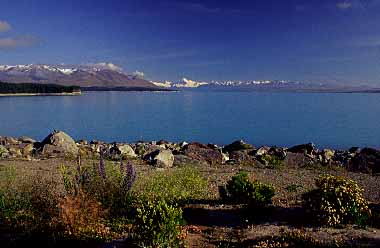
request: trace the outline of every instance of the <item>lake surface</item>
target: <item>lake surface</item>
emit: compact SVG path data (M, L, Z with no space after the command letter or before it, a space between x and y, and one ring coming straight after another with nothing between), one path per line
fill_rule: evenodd
M380 94L331 94L309 93L270 93L246 92L87 92L81 96L75 97L68 96L0 97L0 136L28 136L41 140L54 129L63 130L76 139L96 139L110 142L117 141L133 142L139 140L144 140L197 141L206 143L227 144L237 139L242 139L256 145L268 145L289 146L313 141L318 147L347 148L354 146L365 146L380 147Z

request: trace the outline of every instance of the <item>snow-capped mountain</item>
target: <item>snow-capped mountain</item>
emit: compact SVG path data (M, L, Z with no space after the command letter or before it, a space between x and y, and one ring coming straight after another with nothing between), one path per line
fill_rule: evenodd
M160 87L173 88L198 88L198 87L207 85L210 83L204 82L199 82L191 80L186 78L183 78L179 81L174 83L169 81L159 82L150 81L155 85Z
M218 86L233 86L237 87L252 86L287 86L300 84L301 83L297 82L282 80L252 80L250 81L213 81L212 80L211 85Z
M97 63L99 64L81 65L49 65L39 64L17 65L0 65L0 81L12 83L47 83L65 85L77 85L83 87L135 87L158 88L155 85L134 75L130 75L124 72L117 66L111 63Z
M168 81L161 82L157 82L151 81L155 85L160 87L173 88L196 88L203 87L201 88L209 87L207 88L214 87L286 87L300 85L300 83L296 82L281 80L274 80L276 81L268 80L263 80L241 81L222 81L200 82L195 81L185 78L175 83Z
M195 81L185 78L184 78L178 82L173 84L173 87L180 88L197 88L201 86L207 85L210 83L204 82L199 82Z
M173 83L169 81L160 82L156 81L150 81L151 83L159 87L171 88L173 85Z

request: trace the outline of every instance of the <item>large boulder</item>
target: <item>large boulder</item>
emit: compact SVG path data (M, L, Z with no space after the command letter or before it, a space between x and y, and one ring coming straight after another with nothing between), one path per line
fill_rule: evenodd
M294 153L287 151L287 152L286 156L284 160L284 164L289 168L295 168L312 166L318 163L318 160L311 156L307 154L301 153Z
M246 143L242 140L239 140L227 145L223 148L223 152L226 153L231 153L235 151L248 150L254 149L255 148L251 145Z
M295 153L303 153L309 155L314 155L318 153L318 151L314 144L313 143L309 143L307 144L303 144L294 146L288 149L288 152Z
M22 148L22 152L24 156L32 155L34 153L35 149L34 144L32 143L24 143L20 145L20 148Z
M0 145L7 146L12 145L16 145L21 144L19 143L21 142L16 139L12 137L1 137L0 135Z
M135 152L130 145L126 144L114 144L110 149L110 153L111 157L116 158L123 158L127 157L129 158L133 158L137 156Z
M2 145L0 145L0 158L4 158L8 157L9 153L8 149L4 146Z
M199 143L190 143L192 144L185 145L182 149L183 154L196 160L198 160L201 162L206 162L211 165L220 164L224 163L225 161L224 157L221 151L216 147L212 145L206 145Z
M24 143L34 143L37 141L29 137L25 136L21 136L18 140L19 142Z
M274 156L279 159L282 160L284 160L286 158L287 154L285 149L280 147L272 146L274 147L272 147L268 150L268 154L272 156Z
M146 160L151 164L156 167L161 168L168 168L173 167L174 161L174 157L173 153L169 150L157 150L145 156L145 160Z
M330 149L324 149L320 152L319 156L319 160L323 163L321 164L326 164L324 165L331 163L335 155L335 151Z
M200 161L187 156L182 154L174 154L174 162L173 166L177 167L186 166L196 166L201 164L201 162ZM207 166L208 165L207 162L203 162L203 164Z
M267 154L268 154L268 153L270 149L271 148L267 146L263 146L261 147L254 152L254 155L257 156L263 156Z
M15 146L14 147L10 147L8 148L9 154L10 157L15 158L21 158L23 156L22 151L19 147Z
M134 150L136 155L142 158L146 157L145 156L150 154L157 150L164 150L166 149L162 147L155 144L148 143L142 142L139 143L131 145Z
M364 148L352 159L352 163L350 163L349 168L350 170L368 173L380 173L380 150L375 149L371 148Z
M45 155L50 155L53 153L54 155L61 154L68 154L77 155L79 150L78 147L73 139L68 135L62 131L54 131L46 137L42 142L43 146L43 150L42 150Z
M233 164L249 165L253 165L254 164L256 160L255 158L249 150L241 150L237 151L233 151L229 153L229 159L228 163Z

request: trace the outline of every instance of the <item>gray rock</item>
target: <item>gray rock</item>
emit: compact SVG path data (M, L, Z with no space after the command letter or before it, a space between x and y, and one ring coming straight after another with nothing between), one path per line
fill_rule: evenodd
M2 145L0 145L0 158L4 158L8 157L9 153L8 149Z
M367 173L380 173L380 150L375 149L371 148L364 148L352 159L352 163L349 168L350 170L362 172Z
M257 151L256 149L255 155L257 156L261 156L265 155L269 152L270 148L271 147L264 146L260 147Z
M319 157L320 161L324 164L328 164L331 161L333 160L335 153L335 151L330 149L323 149L320 154L320 159Z
M118 148L120 151L122 156L133 157L137 157L137 156L135 152L130 145L126 144L122 145L119 145Z
M25 136L21 136L18 140L19 141L22 143L34 143L37 141L29 137Z
M43 152L44 154L48 154L53 151L54 151L55 154L58 153L78 155L78 147L75 142L70 136L65 133L61 131L55 131L50 134L42 141L43 147ZM54 147L49 147L52 146Z
M157 150L148 155L144 158L149 162L156 167L161 168L168 168L173 167L174 161L174 157L173 153L169 150Z
M22 153L21 149L17 147L11 147L8 149L9 153L9 154L11 157L18 158L22 157L23 154Z
M271 156L274 156L280 159L280 160L284 160L286 158L287 154L284 148L276 147L271 147L268 152Z
M246 143L242 140L238 140L224 147L223 150L224 153L230 153L234 151L238 151L245 150L253 149L255 148L251 145Z
M186 142L187 141L181 141L183 142L179 143L180 148L182 148L190 143Z
M252 156L251 152L248 151L250 150L241 150L239 151L234 151L229 154L229 157L230 161L228 161L228 163L233 164L238 164L253 165L255 162L255 158L256 157Z
M21 142L16 139L12 137L0 137L0 145L5 145L3 146L12 145L17 145L21 143Z
M212 145L205 145L197 142L186 145L182 149L183 154L193 159L198 160L202 162L206 162L211 165L214 165L223 164L224 160L224 158L220 149Z
M81 141L80 139L77 143L81 145L88 145L88 141L86 140L81 139Z
M137 156L135 152L130 145L126 144L114 144L110 149L110 156L116 159L128 157L132 158L137 157Z
M305 144L294 146L288 149L289 152L296 153L302 153L310 155L315 155L319 152L313 143L307 143L309 144Z
M34 145L33 143L25 143L25 145L19 147L22 147L22 152L24 156L31 155L34 151L35 150Z
M156 151L159 150L164 150L166 149L162 147L157 145L148 143L144 143L141 148L143 149L139 152L143 151L144 152L142 156L144 157L145 156L151 154Z

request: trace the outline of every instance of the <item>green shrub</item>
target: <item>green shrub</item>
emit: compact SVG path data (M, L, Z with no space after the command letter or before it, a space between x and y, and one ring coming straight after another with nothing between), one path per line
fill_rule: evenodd
M137 208L137 213L134 225L135 239L141 247L184 247L183 241L181 224L183 224L182 213L181 209L173 205L168 204L165 200L161 199L162 200L149 201L143 202L139 208Z
M196 168L190 167L183 167L168 171L155 171L153 175L143 178L136 186L136 193L138 197L149 200L156 199L163 199L170 203L185 203L194 200L204 199L207 194L207 180L204 179Z
M275 155L270 155L266 154L262 156L261 156L259 161L265 165L265 167L272 169L275 169L281 167L284 163L284 161L279 157Z
M26 175L20 175L15 168L8 168L1 173L0 202L0 222L4 223L6 227L25 234L29 234L35 232L42 232L46 233L52 231L51 224L51 219L58 214L57 207L58 200L63 194L63 190L57 185L55 180L45 175L32 174Z
M307 212L312 216L313 220L321 224L331 226L335 226L340 224L353 223L363 225L367 219L370 213L368 206L368 202L363 198L363 189L360 188L355 181L335 176L328 175L326 176L322 176L316 179L316 183L317 189L308 192L303 195L303 204Z
M298 190L298 188L302 188L304 186L296 184L295 184L292 184L288 185L285 189L289 192L297 192Z
M237 175L233 176L231 180L227 183L226 187L227 191L227 197L234 202L238 203L247 204L253 207L263 207L272 202L272 198L275 194L275 188L271 185L266 184L255 181L250 181L246 172L239 172Z

